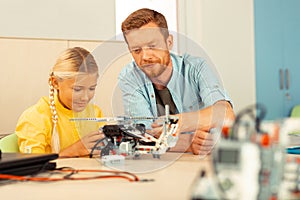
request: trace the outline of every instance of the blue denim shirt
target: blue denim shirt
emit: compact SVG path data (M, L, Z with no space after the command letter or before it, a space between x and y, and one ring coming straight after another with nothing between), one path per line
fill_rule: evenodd
M221 81L216 70L211 66L208 65L207 61L199 57L195 57L185 54L182 56L178 56L171 53L172 65L173 67L172 76L167 85L177 109L179 113L199 110L212 105L220 100L224 100L228 101L232 104L231 100L224 89ZM154 89L151 81L139 68L134 61L124 67L119 75L119 86L122 91L123 102L125 114L126 116L145 117L157 117L157 107ZM139 123L144 123L148 129L152 122L146 121L142 121Z

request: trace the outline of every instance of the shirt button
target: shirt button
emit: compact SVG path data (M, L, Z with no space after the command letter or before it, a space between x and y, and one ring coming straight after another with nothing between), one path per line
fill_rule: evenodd
M152 93L151 98L154 98L154 95Z

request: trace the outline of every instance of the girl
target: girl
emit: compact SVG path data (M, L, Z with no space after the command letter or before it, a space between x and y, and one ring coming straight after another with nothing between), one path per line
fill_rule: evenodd
M57 60L50 73L49 82L49 97L43 97L34 105L25 110L19 119L16 128L16 133L18 137L19 150L23 153L49 153L53 152L58 153L60 157L75 157L88 155L96 141L104 137L102 133L98 131L100 124L88 121L70 121L71 118L94 117L103 117L101 109L89 101L94 97L98 76L98 67L92 55L86 50L79 47L66 49ZM101 153L97 150L93 152L98 155Z

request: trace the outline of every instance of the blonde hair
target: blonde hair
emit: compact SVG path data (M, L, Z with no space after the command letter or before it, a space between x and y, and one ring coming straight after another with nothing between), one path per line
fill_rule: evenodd
M49 83L49 100L50 108L52 115L53 130L52 131L52 151L58 153L60 148L59 139L58 133L56 128L58 117L57 113L54 99L55 93L55 89L52 81L52 77L54 77L58 80L63 80L73 78L78 75L83 74L98 74L98 67L94 58L90 53L90 52L83 48L79 47L75 47L73 48L69 48L64 51L58 58L55 64L50 72Z

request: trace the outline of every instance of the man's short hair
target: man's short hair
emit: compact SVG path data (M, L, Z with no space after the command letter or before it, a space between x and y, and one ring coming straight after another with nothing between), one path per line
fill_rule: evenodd
M161 32L166 39L169 35L168 27L167 22L163 14L160 13L154 10L152 10L147 8L143 8L138 10L137 10L132 13L122 22L122 26L121 27L124 37L126 32L135 29L137 29L151 22L155 23L157 26L161 28Z

